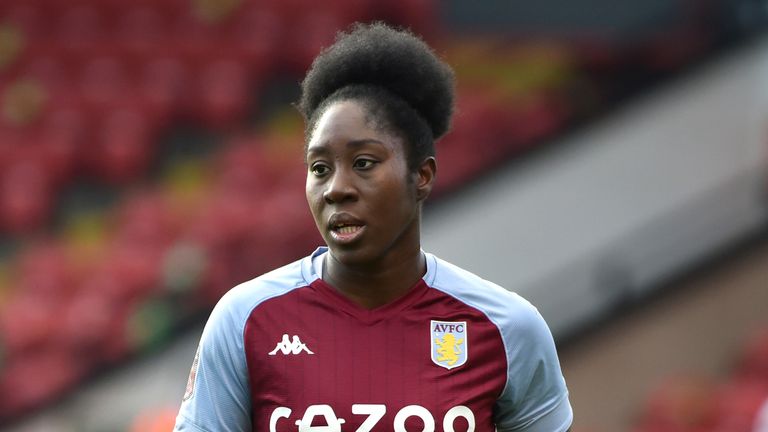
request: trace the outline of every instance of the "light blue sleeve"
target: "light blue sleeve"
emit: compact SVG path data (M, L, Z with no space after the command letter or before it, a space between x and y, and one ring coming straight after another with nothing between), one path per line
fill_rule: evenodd
M176 432L252 432L251 392L244 346L244 329L249 316L260 303L309 284L304 276L311 275L311 258L307 257L237 286L224 295L213 310L203 331L193 364L187 391L184 396L174 430Z
M573 418L572 409L569 402L566 384L562 374L555 346L551 333L543 318L535 308L526 302L523 307L517 308L510 317L502 322L501 329L506 347L508 359L508 380L505 388L497 403L495 415L498 432L565 432L571 425Z
M251 432L251 404L247 368L244 349L243 332L247 315L236 301L236 290L232 290L219 301L209 318L203 332L193 364L188 385L176 422L174 431L181 432L191 431L198 432Z
M507 382L495 406L494 417L498 432L565 432L572 423L573 415L568 398L568 391L560 367L552 335L546 323L534 306L520 296L454 265L444 261L430 254L426 254L428 270L424 278L428 284L457 298L466 304L482 311L501 333L507 362Z

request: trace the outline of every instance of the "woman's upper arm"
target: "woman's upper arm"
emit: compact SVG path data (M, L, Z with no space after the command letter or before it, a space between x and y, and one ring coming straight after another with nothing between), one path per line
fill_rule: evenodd
M205 327L193 362L187 387L177 419L175 431L236 432L251 431L251 401L246 362L243 346L243 329L246 317L235 302L225 296L214 309Z
M553 338L545 321L533 306L517 310L510 321L502 324L502 334L505 341L508 363L508 377L506 386L496 405L496 422L499 431L550 432L564 432L571 426L573 415L568 396L568 391L561 370Z

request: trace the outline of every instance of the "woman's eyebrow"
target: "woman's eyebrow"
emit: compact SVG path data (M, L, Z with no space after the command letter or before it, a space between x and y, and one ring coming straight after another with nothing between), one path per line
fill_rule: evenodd
M316 146L309 147L306 152L307 157L308 156L317 155L324 155L329 153L330 151L327 147L327 146L320 145L316 145Z
M350 149L356 149L372 144L380 146L384 146L384 143L376 139L370 138L366 138L362 139L352 140L346 143L346 147ZM307 156L314 155L325 155L330 153L329 148L326 142L324 142L317 145L312 146L307 149Z
M365 146L369 144L374 144L382 146L384 146L384 144L380 141L372 138L368 138L366 139L352 140L347 143L347 147L353 148L357 148Z

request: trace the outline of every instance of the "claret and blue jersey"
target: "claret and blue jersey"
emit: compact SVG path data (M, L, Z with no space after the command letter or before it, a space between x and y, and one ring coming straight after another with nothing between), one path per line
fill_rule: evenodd
M175 431L341 432L368 431L422 432L509 431L563 432L571 425L572 413L551 334L537 310L519 296L428 254L426 275L400 299L372 311L357 306L320 278L322 261L328 250L321 248L308 257L236 287L223 297L215 308L204 331L176 425Z

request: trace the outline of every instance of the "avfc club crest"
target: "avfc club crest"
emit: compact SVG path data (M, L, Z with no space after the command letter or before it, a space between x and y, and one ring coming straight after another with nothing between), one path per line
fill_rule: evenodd
M431 320L430 326L431 346L431 358L434 363L449 370L461 366L467 362L468 355L467 323L465 321L459 322L450 322Z

